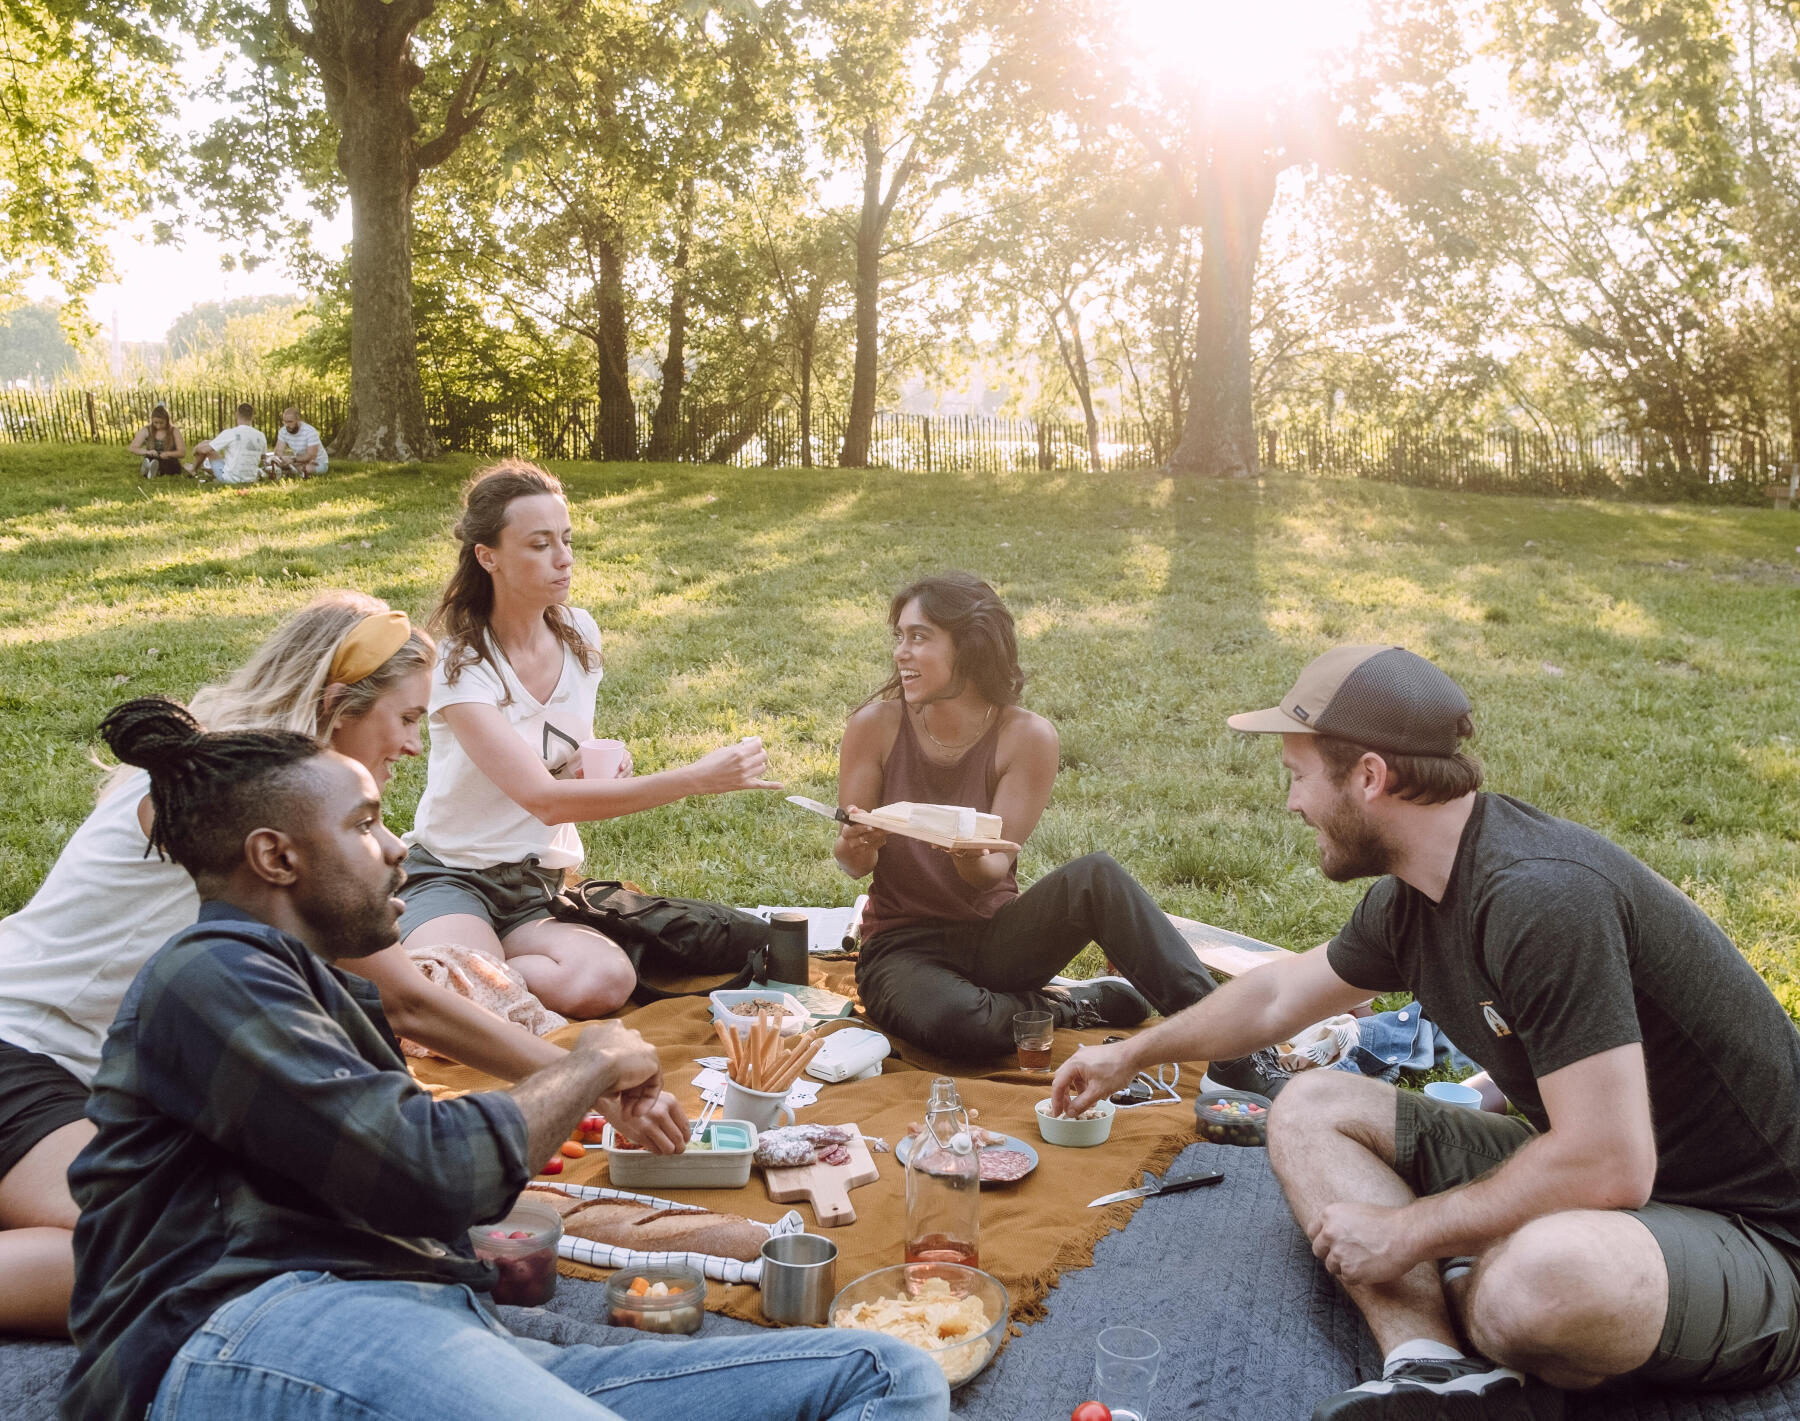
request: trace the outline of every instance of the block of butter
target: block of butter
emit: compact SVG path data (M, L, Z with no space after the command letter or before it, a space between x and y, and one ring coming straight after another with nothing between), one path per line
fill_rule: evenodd
M997 839L1001 836L1002 821L1000 816L963 806L919 803L901 801L872 810L873 816L904 822L927 832L957 839Z

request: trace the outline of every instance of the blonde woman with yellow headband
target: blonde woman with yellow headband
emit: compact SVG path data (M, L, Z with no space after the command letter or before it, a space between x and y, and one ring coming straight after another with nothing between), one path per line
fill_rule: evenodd
M0 1279L0 1331L64 1332L72 1273L71 1235L76 1213L65 1179L68 1163L94 1133L82 1112L105 1034L138 970L168 937L197 918L199 898L187 871L149 850L147 776L143 770L120 769L109 776L95 810L73 835L30 903L0 923ZM322 596L281 626L239 671L192 697L192 711L210 729L284 729L314 734L363 764L382 788L399 758L418 754L435 652L432 640L376 598L339 591ZM396 1033L490 1073L515 1080L560 1057L561 1050L425 979L397 945L349 965L379 987L385 1014Z

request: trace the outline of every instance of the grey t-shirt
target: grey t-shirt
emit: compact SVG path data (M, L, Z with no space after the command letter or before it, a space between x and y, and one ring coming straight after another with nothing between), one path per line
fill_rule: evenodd
M1333 970L1348 983L1368 991L1409 990L1456 1044L1480 1064L1537 1129L1548 1127L1536 1080L1603 1051L1642 1042L1659 1162L1652 1198L1740 1216L1789 1245L1800 1246L1800 1037L1772 993L1714 923L1678 889L1605 837L1505 796L1485 794L1476 799L1441 903L1387 876L1370 889L1327 950Z

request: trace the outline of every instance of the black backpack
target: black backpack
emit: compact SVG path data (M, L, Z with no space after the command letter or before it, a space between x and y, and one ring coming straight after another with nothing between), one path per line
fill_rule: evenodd
M737 988L765 979L771 925L757 916L718 903L652 896L615 881L586 879L569 886L551 901L551 911L558 920L588 925L620 945L640 977L631 999L640 1005L677 996L702 995L714 990ZM665 990L644 982L645 973L662 978L720 977L724 979L686 990Z

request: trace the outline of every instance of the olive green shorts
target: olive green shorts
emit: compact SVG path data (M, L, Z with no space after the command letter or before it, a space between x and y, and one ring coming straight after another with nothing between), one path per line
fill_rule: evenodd
M470 915L487 919L501 941L520 926L552 916L550 902L563 886L564 871L540 869L535 859L478 869L447 866L419 846L412 846L403 865L408 878L398 894L405 906L398 928L402 941L419 927L436 918L452 915Z
M1643 1208L1628 1211L1648 1228L1664 1256L1670 1295L1661 1337L1650 1362L1619 1381L1698 1389L1753 1389L1784 1380L1800 1372L1800 1250L1787 1246L1737 1217L1653 1200ZM1409 1091L1398 1091L1395 1168L1418 1195L1435 1194L1484 1176L1536 1135L1532 1127L1521 1119L1455 1106Z

